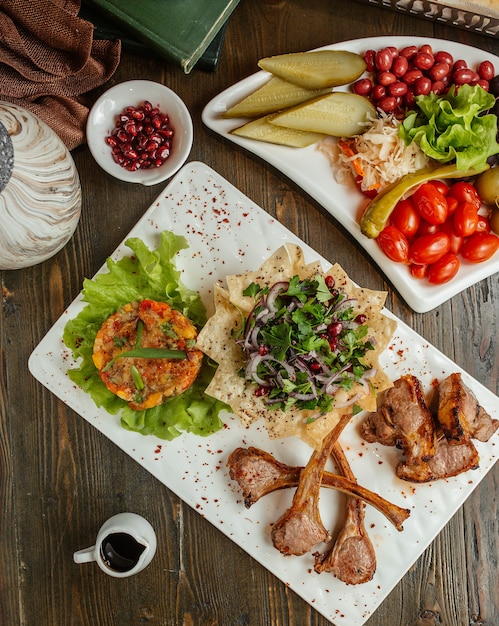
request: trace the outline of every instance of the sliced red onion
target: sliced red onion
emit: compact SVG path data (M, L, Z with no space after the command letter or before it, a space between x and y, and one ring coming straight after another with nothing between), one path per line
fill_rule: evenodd
M340 409L345 408L352 405L362 397L362 395L360 392L356 394L351 398L344 402L336 402L335 400L334 407L336 409Z
M334 310L335 313L340 314L349 309L354 307L358 299L354 298L347 298L342 300L336 305L336 306Z
M274 284L270 289L267 295L266 302L268 309L272 312L277 312L277 307L275 306L275 302L280 293L287 291L289 287L289 281L281 281Z

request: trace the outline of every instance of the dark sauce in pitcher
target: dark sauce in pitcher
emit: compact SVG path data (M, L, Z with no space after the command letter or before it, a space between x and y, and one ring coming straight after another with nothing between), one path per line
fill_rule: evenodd
M126 533L119 532L108 535L103 541L101 547L101 551L103 559L108 566L112 569L119 572L125 572L134 568L138 562L141 554L145 550L145 546L137 541L130 535Z

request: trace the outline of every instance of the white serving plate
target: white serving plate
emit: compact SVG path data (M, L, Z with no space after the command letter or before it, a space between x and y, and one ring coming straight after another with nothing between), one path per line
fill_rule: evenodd
M292 501L291 489L267 496L248 510L244 508L241 495L229 476L226 466L227 457L236 447L253 445L275 454L279 460L292 464L306 464L311 450L295 437L271 442L261 424L245 430L233 415L227 414L227 427L205 439L185 434L170 442L124 430L119 423L119 418L97 408L89 396L73 384L66 373L75 363L62 341L64 325L83 308L84 303L79 295L44 337L29 359L29 367L33 376L203 516L268 569L324 616L338 626L359 626L365 622L471 493L497 460L499 438L497 434L487 443L476 443L481 459L480 468L449 480L419 486L399 481L394 472L399 452L390 448L363 443L357 431L360 415L344 432L341 439L359 483L412 511L403 532L398 532L374 509L367 507L366 524L377 553L378 565L374 578L370 583L354 587L345 585L327 573L319 575L312 572L313 558L309 555L301 557L283 557L270 543L270 526ZM186 237L190 247L180 252L177 265L187 286L199 291L211 313L214 281L223 283L226 275L257 268L276 248L286 242L299 243L304 250L307 263L321 257L209 167L199 162L191 162L182 169L152 204L128 236L141 238L149 247L157 247L161 230L171 230ZM452 372L460 371L487 411L499 419L498 398L399 320L391 346L382 356L382 363L392 380L407 372L418 376L428 391L434 378L441 379ZM323 521L332 528L341 523L344 498L324 489L320 501ZM122 243L112 255L115 260L131 252ZM327 260L321 259L325 269L331 265Z
M336 183L331 167L325 156L314 145L301 149L294 149L243 138L230 134L231 130L243 124L244 119L222 119L221 113L263 84L270 75L264 71L259 71L227 89L210 101L203 110L202 119L207 127L229 140L255 154L278 169L324 207L357 241L369 254L410 307L416 312L423 313L431 310L477 282L499 271L499 250L490 261L479 264L470 264L463 260L457 276L451 281L443 285L431 285L426 281L414 279L406 266L392 262L381 252L376 242L364 236L360 231L359 218L368 200L357 190L353 182L349 186ZM434 51L445 50L451 53L455 59L465 59L470 67L474 67L483 60L491 60L499 73L499 58L482 50L450 41L413 37L378 37L342 42L324 48L329 49L343 49L362 54L369 49L377 50L389 45L399 48L409 45L431 44ZM348 86L337 89L348 90Z

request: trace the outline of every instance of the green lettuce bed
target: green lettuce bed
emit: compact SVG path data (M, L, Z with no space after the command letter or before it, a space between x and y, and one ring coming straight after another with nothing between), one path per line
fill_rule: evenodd
M78 361L78 367L67 370L69 378L90 395L98 407L102 407L112 415L120 415L121 425L126 429L172 441L183 432L206 436L222 428L221 411L228 408L225 404L205 394L204 391L214 374L216 366L205 357L200 375L192 386L178 397L172 398L160 405L143 411L132 411L126 402L109 391L100 378L92 359L93 346L96 335L103 322L125 303L146 299L164 301L184 314L200 329L206 323L206 311L198 293L186 288L180 279L180 272L176 269L174 258L180 250L188 248L185 238L164 230L160 236L160 243L157 249L151 251L140 238L130 238L125 242L133 254L116 261L107 259L108 272L99 274L93 279L85 279L83 285L83 299L87 304L77 317L67 322L63 336L64 342Z

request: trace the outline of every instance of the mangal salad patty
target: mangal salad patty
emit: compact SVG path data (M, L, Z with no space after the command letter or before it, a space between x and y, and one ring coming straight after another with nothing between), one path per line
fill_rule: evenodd
M198 375L201 368L203 355L201 351L195 348L197 330L187 317L164 302L145 299L139 302L127 303L105 321L96 335L93 351L93 360L103 382L110 391L128 402L130 407L135 410L142 410L161 404L166 398L180 394L190 387Z
M269 436L276 438L297 435L312 445L317 445L345 413L355 414L360 409L375 410L377 393L393 385L379 364L378 357L387 347L397 323L382 312L387 293L358 288L337 264L324 274L319 262L306 264L300 246L288 244L278 249L257 271L226 277L227 289L217 285L215 289L215 312L198 335L197 346L219 365L206 392L228 404L246 427L259 419L264 420Z

